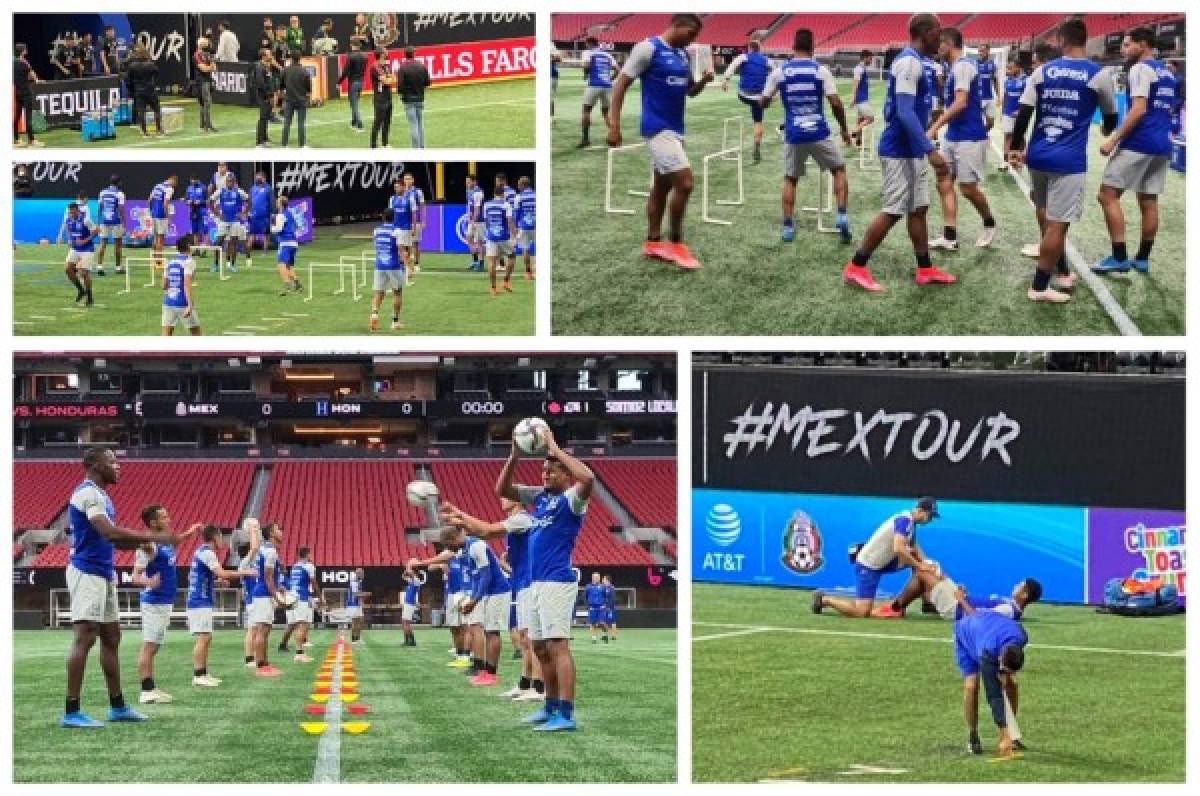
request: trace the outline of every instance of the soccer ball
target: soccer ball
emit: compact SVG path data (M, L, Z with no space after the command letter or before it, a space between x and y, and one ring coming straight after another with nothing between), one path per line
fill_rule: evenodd
M537 416L521 420L514 429L513 436L514 442L523 453L529 455L542 455L546 453L546 447L542 438L542 430L549 428L546 422Z
M428 505L430 501L437 501L439 494L437 486L433 482L421 480L416 480L411 482L407 485L406 494L408 502L412 505L418 507L422 507Z

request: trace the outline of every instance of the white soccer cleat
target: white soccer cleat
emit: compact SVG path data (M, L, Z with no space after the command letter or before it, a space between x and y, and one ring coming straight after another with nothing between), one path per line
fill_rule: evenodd
M948 251L958 251L958 240L949 240L942 236L940 236L929 241L928 245L930 249L942 249Z
M192 679L192 685L199 687L218 687L222 682L217 678L206 675L201 676L194 676Z
M544 701L545 696L534 689L530 688L522 691L512 699L517 702L520 702Z
M1056 275L1053 280L1053 286L1056 288L1069 291L1074 289L1076 285L1076 275L1072 273L1071 274L1061 275Z
M139 697L139 703L144 704L163 704L173 702L173 697L160 689L156 688L150 691L142 691Z
M1023 256L1031 258L1038 258L1040 255L1040 244L1036 243L1031 244L1026 244L1022 246L1020 252Z
M991 227L983 227L978 236L976 242L976 246L980 248L986 248L991 246L995 239L997 231L997 227L993 226Z
M514 699L521 693L522 689L521 690L519 686L515 686L504 692L499 695L500 697L510 699Z
M253 670L257 668L257 664L253 661L245 662L245 667L249 669Z
M1038 302L1054 303L1058 304L1067 303L1071 300L1071 295L1049 288L1043 291L1038 291L1030 287L1027 293L1028 298L1033 301Z

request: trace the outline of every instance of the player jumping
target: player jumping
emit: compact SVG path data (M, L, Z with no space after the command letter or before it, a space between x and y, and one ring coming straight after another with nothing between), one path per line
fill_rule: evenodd
M761 51L761 42L757 39L751 39L748 43L746 52L738 55L730 62L722 77L722 90L727 91L733 75L739 74L737 94L739 101L749 106L752 120L753 148L753 163L761 163L761 145L763 130L764 105L761 101L768 76L771 72L770 61Z

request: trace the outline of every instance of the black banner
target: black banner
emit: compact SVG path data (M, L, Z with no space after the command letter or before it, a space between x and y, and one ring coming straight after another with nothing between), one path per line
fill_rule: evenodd
M498 12L484 13L450 13L403 14L406 38L402 44L416 46L474 41L486 41L511 38L531 37L536 35L535 17L533 13Z
M713 368L694 372L693 483L698 486L741 490L914 497L925 494L952 499L1131 508L1183 509L1185 500L1184 380L1153 377L1047 374L927 372L854 369Z
M256 93L249 88L249 79L252 63L240 62L216 62L213 74L213 101L219 104L242 105L254 105L256 101Z
M121 178L121 186L128 199L146 199L155 185L174 173L180 180L177 196L185 189L190 176L195 175L206 182L216 170L216 161L201 161L162 163L156 162L91 162L69 161L35 161L29 165L35 198L54 198L73 199L81 191L93 198L108 185L112 174L117 173ZM236 174L240 184L246 186L252 182L255 163L229 163L229 168Z
M158 65L159 84L161 88L186 85L190 72L190 54L195 38L189 35L187 18L183 13L101 14L73 13L52 14L36 13L19 13L13 15L14 41L25 43L29 49L29 62L42 80L53 80L56 71L50 65L51 54L67 33L74 33L79 40L86 32L92 35L93 52L84 65L88 73L103 74L99 51L106 24L113 27L118 49L118 59L123 62L135 45L145 46Z
M84 113L112 110L121 100L120 79L114 75L76 79L38 82L34 87L34 107L42 113L51 127L79 127Z

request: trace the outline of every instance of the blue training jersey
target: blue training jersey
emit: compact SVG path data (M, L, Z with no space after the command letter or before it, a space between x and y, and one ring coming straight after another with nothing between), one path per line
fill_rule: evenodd
M271 214L273 194L272 187L267 183L260 184L256 182L251 186L249 194L249 216L258 219L268 218Z
M219 565L215 552L206 544L201 544L193 554L189 573L187 603L187 609L203 608L211 608L214 604L214 589L216 577L215 571Z
M123 192L115 185L109 185L98 194L99 218L101 225L117 225L123 223L121 209L125 200Z
M258 573L254 583L253 592L253 598L263 598L270 597L271 593L266 577L267 565L273 565L273 581L277 589L282 587L284 583L283 565L279 559L276 548L269 542L264 541L259 548L254 567Z
M216 198L220 219L224 222L229 223L239 221L246 204L247 196L240 188L222 188L217 193Z
M138 564L145 566L145 577L151 578L157 575L160 580L158 586L152 589L144 588L140 595L140 602L144 604L157 604L174 605L177 582L174 546L156 544L154 556L149 558L140 547L137 553Z
M115 523L116 511L111 499L101 487L90 480L85 480L74 489L70 500L68 510L68 531L71 537L70 565L83 573L109 579L114 576L113 555L114 545L96 530L91 520L101 515L106 516L110 522Z
M605 608L607 603L604 584L588 583L585 588L585 597L586 603L589 608L596 609Z
M1059 58L1038 68L1027 84L1023 103L1032 97L1036 116L1026 155L1026 163L1030 169L1057 174L1078 174L1087 172L1087 145L1093 118L1100 103L1099 93L1104 90L1111 101L1111 79L1099 65L1087 59ZM1106 80L1110 81L1106 87L1100 83Z
M203 185L197 182L189 185L185 195L185 199L189 207L191 218L201 219L205 217L207 213L207 207L208 195L207 191Z
M779 67L768 82L767 94L776 88L780 93L785 116L785 141L789 144L813 143L827 139L830 133L824 110L825 96L837 93L831 73L813 58L792 58Z
M282 225L276 235L279 248L298 246L297 233L297 225L296 218L290 210L286 209L278 213L282 218Z
M860 63L854 67L854 75L859 81L856 88L853 100L854 104L868 102L870 97L869 80L869 68L865 65Z
M150 197L150 214L152 218L161 219L169 218L168 206L173 190L172 186L167 182L163 182L156 185L152 190Z
M604 584L606 607L611 611L615 610L615 597L616 591L615 587L610 584Z
M414 580L408 583L406 586L403 600L406 605L411 605L416 606L420 589L420 584Z
M739 72L738 92L750 96L757 96L761 94L771 71L769 59L760 52L747 52Z
M456 558L460 565L460 591L469 593L472 589L473 573L473 567L466 547L464 546Z
M609 51L601 49L596 49L588 52L585 56L587 75L587 87L609 89L613 87L613 74L617 64Z
M1004 647L1014 644L1021 646L1027 644L1028 638L1025 630L1018 621L995 611L984 610L958 620L954 623L954 636L958 645L974 663L978 664L985 658L998 659Z
M987 597L980 597L968 596L967 601L977 611L993 611L1017 620L1022 618L1023 612L1014 599L1007 596L992 595ZM956 605L955 619L961 619L965 615L961 605Z
M1002 111L1003 115L1007 117L1015 117L1019 109L1021 95L1024 93L1027 78L1023 73L1015 77L1010 77L1006 79L1004 86L1004 97Z
M77 219L67 219L66 227L71 249L78 252L95 252L95 241L94 228L86 218L81 216Z
M927 127L935 89L930 71L926 69L925 61L912 47L906 47L894 59L887 76L886 94L883 112L885 126L879 137L878 153L881 157L900 158L922 158L933 146L923 132ZM899 95L911 96L917 125L921 131L920 140L915 139L916 131L906 129L902 123L898 100Z
M447 568L444 584L444 589L447 594L455 594L462 591L462 562L460 556L456 556L445 563Z
M964 91L966 95L966 107L947 123L945 137L947 141L961 142L986 140L988 134L984 121L981 100L982 77L977 70L976 62L971 59L961 58L948 69L944 81L944 105L948 109L955 100L958 91Z
M394 213L393 224L396 229L408 231L412 230L416 219L417 203L414 193L410 189L399 196L393 195L388 203Z
M683 137L685 131L684 118L688 90L691 83L691 66L686 49L670 47L657 35L636 45L624 70L632 78L641 78L641 117L640 132L643 137L650 138L664 131L671 131ZM630 70L642 70L635 73Z
M993 100L995 97L993 81L996 73L996 65L990 58L986 59L981 59L977 58L973 60L980 80L979 89L979 96L984 101Z
M511 238L509 224L512 217L512 206L503 199L494 198L484 203L481 213L486 240L492 242L500 242L509 240Z
M394 226L390 224L382 224L375 229L373 235L375 254L375 269L387 271L396 270L402 270L402 263L400 258L399 247L396 239Z
M361 605L359 595L362 590L360 581L355 577L351 577L347 594L346 603L346 607L357 607Z
M194 272L194 262L190 256L180 254L172 258L164 268L164 278L166 282L163 298L163 305L167 307L182 308L188 306L188 300L185 290L186 277Z
M499 560L491 546L481 539L468 535L466 546L473 570L473 580L472 597L476 599L480 597L507 594L511 591L511 584L499 564Z
M517 198L515 211L517 228L523 230L534 230L536 226L536 198L535 193L531 188L521 191Z
M550 493L538 487L520 487L521 504L532 508L531 514L533 521L529 550L531 561L531 577L533 582L574 582L577 578L572 565L574 547L585 518L587 502L578 499L575 486L562 493Z
M306 602L310 600L312 596L313 574L313 566L311 562L306 560L300 560L293 565L288 575L288 589L294 593L299 601Z
M1132 108L1135 97L1144 97L1147 103L1146 112L1130 134L1120 142L1119 148L1147 155L1169 155L1171 151L1171 134L1174 112L1178 102L1178 83L1176 78L1161 61L1150 59L1134 65L1130 70L1127 82L1127 108Z

